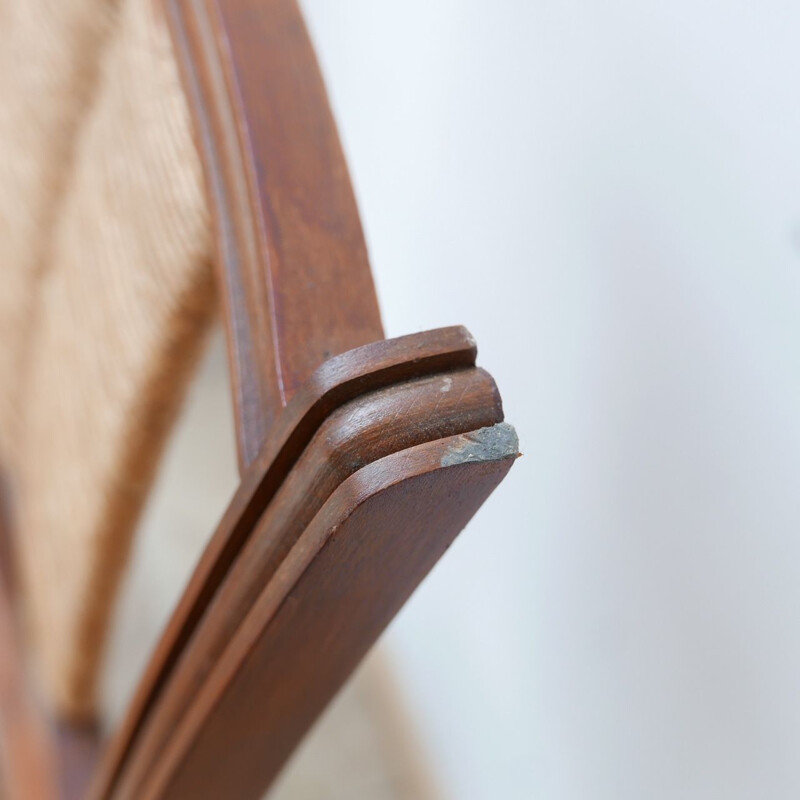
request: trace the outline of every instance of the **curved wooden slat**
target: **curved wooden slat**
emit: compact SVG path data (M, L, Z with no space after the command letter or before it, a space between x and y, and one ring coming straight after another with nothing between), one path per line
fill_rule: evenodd
M98 775L94 797L252 797L272 778L298 740L384 626L509 467L517 448L501 431L427 441L503 418L493 381L474 367L475 343L463 329L449 329L385 343L361 227L342 152L313 50L295 0L165 0L203 159L215 225L234 388L241 484L166 630ZM76 790L93 758L94 736L54 728L50 734L57 760L68 756L76 771L58 767L62 797ZM13 692L0 693L0 705L15 710ZM236 735L250 742L243 750L230 749ZM387 404L367 395L383 388Z
M264 587L275 574L286 555L328 497L350 475L364 465L392 453L428 441L489 426L502 420L502 409L493 379L481 369L472 368L398 384L357 398L334 412L323 424L260 519L254 531L185 650L124 771L114 795L119 800L139 797L140 786L213 667Z
M258 459L250 466L201 558L150 660L122 723L111 741L93 785L93 797L104 797L110 791L140 729L155 703L177 660L266 507L320 426L335 409L361 395L412 378L474 366L477 350L473 337L463 327L453 327L388 340L365 346L332 358L320 366L280 415Z
M202 154L216 232L220 284L223 289L235 405L240 466L243 470L256 458L278 413L318 365L330 357L384 337L360 221L345 161L317 61L295 0L167 0L168 15Z
M390 455L359 470L338 488L315 517L269 581L184 718L167 743L137 800L210 800L222 797L256 800L275 777L296 745L383 629L510 468L518 454L516 436L510 427L503 424L469 434L437 440Z
M401 346L389 368L379 363L386 354L379 344L361 348L363 359L346 362L367 379L337 373L327 388L308 376L339 360L332 357L383 336L355 200L314 55L295 0L166 0L171 28L194 118L214 217L231 361L242 484L202 560L154 656L128 715L102 767L92 798L137 798L149 792L172 792L173 778L194 785L202 768L169 740L176 728L194 740L218 733L213 715L201 719L191 699L195 692L207 695L218 682L218 658L242 637L264 584L271 587L291 556L297 535L306 536L310 515L360 465L393 449L413 446L449 404L427 394L412 417L397 424L393 442L371 450L368 436L350 451L322 451L317 466L332 477L318 485L303 464L317 437L343 417L335 410L354 397L354 408L367 407L364 393L378 385L391 386L387 393L403 394L399 381L412 381L422 397L421 377L434 368L455 370L455 353L474 362L474 346L463 337L459 348L418 360ZM433 512L429 521L440 528L396 578L388 574L385 595L376 602L391 615L405 588L418 582L438 555L439 538L454 535L461 505L479 504L488 491L465 480L463 495L455 483L438 499L444 509L458 498L448 522ZM355 619L351 642L334 666L349 671L377 629L369 619ZM481 403L488 417L471 419L471 425L498 420L499 399L493 389ZM397 482L413 479L414 458L392 462ZM275 521L284 489L292 501L285 531ZM297 731L290 727L277 732L276 759ZM471 401L466 390L452 404L453 413L468 413ZM272 558L249 560L267 540L277 547ZM254 791L267 776L259 766L247 786ZM241 660L230 680L237 685L246 667ZM313 626L297 631L299 639L314 638ZM286 659L280 652L271 669L284 670ZM422 506L436 501L436 480ZM456 383L456 371L447 374L448 388ZM329 565L341 573L349 568L345 563ZM273 740L260 738L259 749L271 746ZM310 707L298 709L303 719Z

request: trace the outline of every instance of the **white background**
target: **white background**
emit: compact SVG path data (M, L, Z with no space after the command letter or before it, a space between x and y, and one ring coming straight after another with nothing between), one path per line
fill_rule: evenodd
M464 322L479 340L480 361L496 378L526 454L394 624L389 636L443 786L454 800L657 800L661 798L797 798L800 794L800 59L800 6L795 2L690 2L415 0L400 2L305 0L303 5L325 72L361 206L388 336Z

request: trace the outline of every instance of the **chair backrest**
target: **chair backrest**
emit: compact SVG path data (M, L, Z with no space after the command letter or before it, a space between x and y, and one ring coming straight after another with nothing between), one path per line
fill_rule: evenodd
M127 712L95 770L94 751L83 762L82 775L92 771L94 800L258 797L397 611L512 465L518 448L491 376L475 365L476 344L460 326L385 341L362 231L342 151L315 56L295 0L4 0L1 50L0 151L9 156L0 194L6 267L14 276L0 310L6 352L0 365L0 442L12 507L21 594L39 669L57 721L91 719L104 640L130 541L163 447L217 304L227 332L241 480L151 656ZM0 725L10 714L0 693Z
M73 718L92 715L103 640L133 531L165 441L217 303L210 225L199 160L161 4L136 0L3 0L0 7L0 257L4 269L0 302L0 447L15 520L15 543L27 625L47 692L58 711Z

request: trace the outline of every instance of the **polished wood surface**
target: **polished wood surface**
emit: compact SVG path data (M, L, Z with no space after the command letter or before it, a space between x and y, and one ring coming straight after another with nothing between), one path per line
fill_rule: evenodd
M213 681L212 670L239 631L264 585L270 583L314 514L353 471L375 459L432 440L497 422L503 418L493 381L474 369L475 344L462 328L348 350L382 336L361 229L341 151L314 55L299 11L294 0L167 0L168 17L194 119L214 216L232 372L242 484L203 557L141 683L127 718L113 741L93 788L92 798L138 798L161 763L171 734L191 717L195 696ZM325 440L325 434L368 407L367 397L381 388L394 401L374 416L375 445L368 436ZM428 392L422 382L430 374L442 375L453 394ZM450 412L461 420L455 427L434 426ZM320 391L324 374L336 375L329 392ZM464 387L471 381L482 389L474 396ZM271 778L261 774L254 786Z
M197 133L215 225L220 283L223 293L236 414L240 465L244 470L258 454L277 415L319 364L336 354L384 338L361 225L343 153L315 55L295 0L167 0L168 17Z
M491 425L502 420L502 410L493 380L481 369L471 368L418 379L369 393L348 403L329 416L270 503L186 648L130 758L116 792L115 797L136 797L143 777L149 774L167 740L262 589L280 567L288 552L332 492L357 469L382 457L423 442Z
M479 433L440 439L388 456L360 469L335 491L269 580L180 725L171 735L143 790L135 796L144 800L233 798L256 799L275 776L301 737L421 580L509 469L517 455L516 439L503 425Z
M94 784L99 797L110 790L134 740L185 646L270 500L282 484L292 467L327 417L338 407L365 393L414 377L467 368L474 364L477 351L475 341L464 327L452 327L367 345L329 360L319 367L278 418L260 455L247 471L194 571L178 605L172 615L140 682L120 728L114 733Z
M200 149L213 216L231 369L241 480L149 662L124 719L95 770L96 732L52 725L23 691L22 659L0 657L0 731L5 752L20 747L12 800L77 800L91 771L90 800L257 798L272 781L297 743L414 589L511 466L517 455L516 436L504 423L499 395L490 375L475 366L476 344L465 328L449 328L384 341L357 208L319 69L295 0L164 0ZM0 607L0 648L9 640Z

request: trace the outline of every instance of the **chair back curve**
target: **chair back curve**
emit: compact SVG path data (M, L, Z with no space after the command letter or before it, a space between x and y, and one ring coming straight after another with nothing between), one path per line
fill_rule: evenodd
M16 569L14 607L23 609L25 657L0 660L0 758L5 730L15 752L33 752L24 733L38 729L35 769L14 768L11 783L28 785L45 771L60 789L36 796L101 800L261 797L306 733L401 607L512 466L520 452L492 377L476 364L477 345L460 325L385 340L357 205L323 80L297 0L0 0L0 253L5 279L0 298L0 459L3 499ZM209 328L218 312L226 333L240 479L155 645L121 720L99 753L95 721L98 680L108 629L134 531ZM17 628L8 622L7 575L0 571L0 642L16 640ZM28 691L28 650L45 708Z

